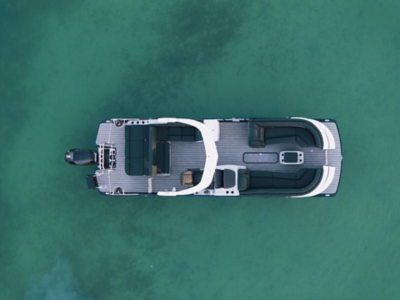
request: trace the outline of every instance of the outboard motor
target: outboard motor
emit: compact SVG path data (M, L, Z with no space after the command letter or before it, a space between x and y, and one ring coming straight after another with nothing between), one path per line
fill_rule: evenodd
M65 153L65 159L69 164L76 165L88 165L98 163L98 156L96 152L90 150L78 149L71 149Z

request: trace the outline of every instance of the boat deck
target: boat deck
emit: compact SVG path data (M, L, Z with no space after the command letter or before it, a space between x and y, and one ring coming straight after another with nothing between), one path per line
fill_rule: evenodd
M335 177L331 185L324 193L329 194L336 193L340 178L342 157L340 140L336 123L332 122L323 122L331 131L335 139L337 149L327 150L327 157L324 150L313 147L303 148L294 142L267 146L263 148L249 148L248 143L248 122L220 121L220 141L216 142L219 157L217 165L236 165L245 166L251 170L266 170L274 172L296 172L301 168L313 168L320 167L326 164L326 157L329 165L336 167ZM107 143L113 144L117 147L116 167L113 171L104 173L97 177L101 192L112 194L115 188L121 187L125 193L143 193L163 191L169 191L174 187L178 191L186 188L180 184L180 173L190 168L204 168L205 160L205 152L203 142L171 142L171 160L170 175L161 175L153 177L147 176L128 176L125 172L125 127L116 127L113 123L102 123L99 127L96 144ZM279 163L244 163L243 154L247 152L259 153L264 152L273 152L278 153L285 150L304 151L304 163L300 165L283 165Z

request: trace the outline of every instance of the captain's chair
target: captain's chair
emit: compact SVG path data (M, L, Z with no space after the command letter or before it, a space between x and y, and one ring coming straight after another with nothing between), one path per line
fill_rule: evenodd
M193 182L193 171L189 170L188 170L181 173L181 184L184 186L188 187L192 187L194 185Z
M203 170L199 169L189 169L181 173L181 184L187 187L191 187L197 185L201 181L203 173Z

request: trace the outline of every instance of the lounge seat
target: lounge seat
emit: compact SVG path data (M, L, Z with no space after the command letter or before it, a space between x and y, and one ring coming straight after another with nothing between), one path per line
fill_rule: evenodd
M201 141L202 139L201 133L198 129L191 126L182 126L163 125L155 127L157 128L157 140L160 141Z
M157 128L146 125L125 126L125 171L127 175L134 176L155 176L158 174L170 174L170 143L161 141L157 142Z
M302 188L308 185L312 179L315 175L317 169L312 169L302 168L296 173L271 172L267 171L250 171L250 188L263 188L284 189L288 189Z
M322 173L322 168L313 169L311 168L302 168L296 173L268 172L270 171L248 171L249 173L248 179L249 183L247 183L248 188L245 190L241 189L243 194L278 194L299 194L304 193L312 189L320 180ZM240 183L240 176L239 181Z
M156 160L157 174L169 174L170 172L170 144L171 143L167 142L158 141L156 144Z
M125 171L127 175L134 176L141 176L145 175L150 176L154 175L155 168L153 167L154 163L154 155L153 151L155 143L155 132L152 128L147 125L136 125L132 126L125 126Z
M265 128L264 132L264 136L265 144L268 145L280 143L292 142L294 141L298 143L301 147L307 147L316 146L315 140L311 133L305 128L294 127L292 128L289 127L285 128Z
M322 148L322 139L317 129L312 125L308 123L291 120L286 122L269 120L259 120L255 119L249 121L248 132L249 146L253 148L262 148L268 145L283 143L295 142L302 147L318 147Z

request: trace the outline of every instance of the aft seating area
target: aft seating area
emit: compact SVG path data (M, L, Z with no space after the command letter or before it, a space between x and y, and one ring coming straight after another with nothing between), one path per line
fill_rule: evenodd
M152 176L170 174L170 143L173 141L200 141L202 138L200 131L193 127L185 126L173 126L159 125L155 126L149 125L129 125L125 127L125 171L127 175L134 176Z
M250 119L248 125L248 143L251 148L262 148L268 145L291 142L295 142L302 147L317 147L322 148L322 139L317 129L312 124L297 120L287 120L283 122L271 119Z
M156 175L155 160L154 151L156 142L154 132L155 134L154 128L147 125L141 126L140 124L135 126L126 126L125 131L125 171L127 175L136 176L144 176L142 175L152 176Z
M171 171L169 170L170 160L170 143L162 141L157 141L157 128L147 125L134 125L132 126L126 126L125 131L125 171L127 175L134 176L155 176L159 174L167 174Z

